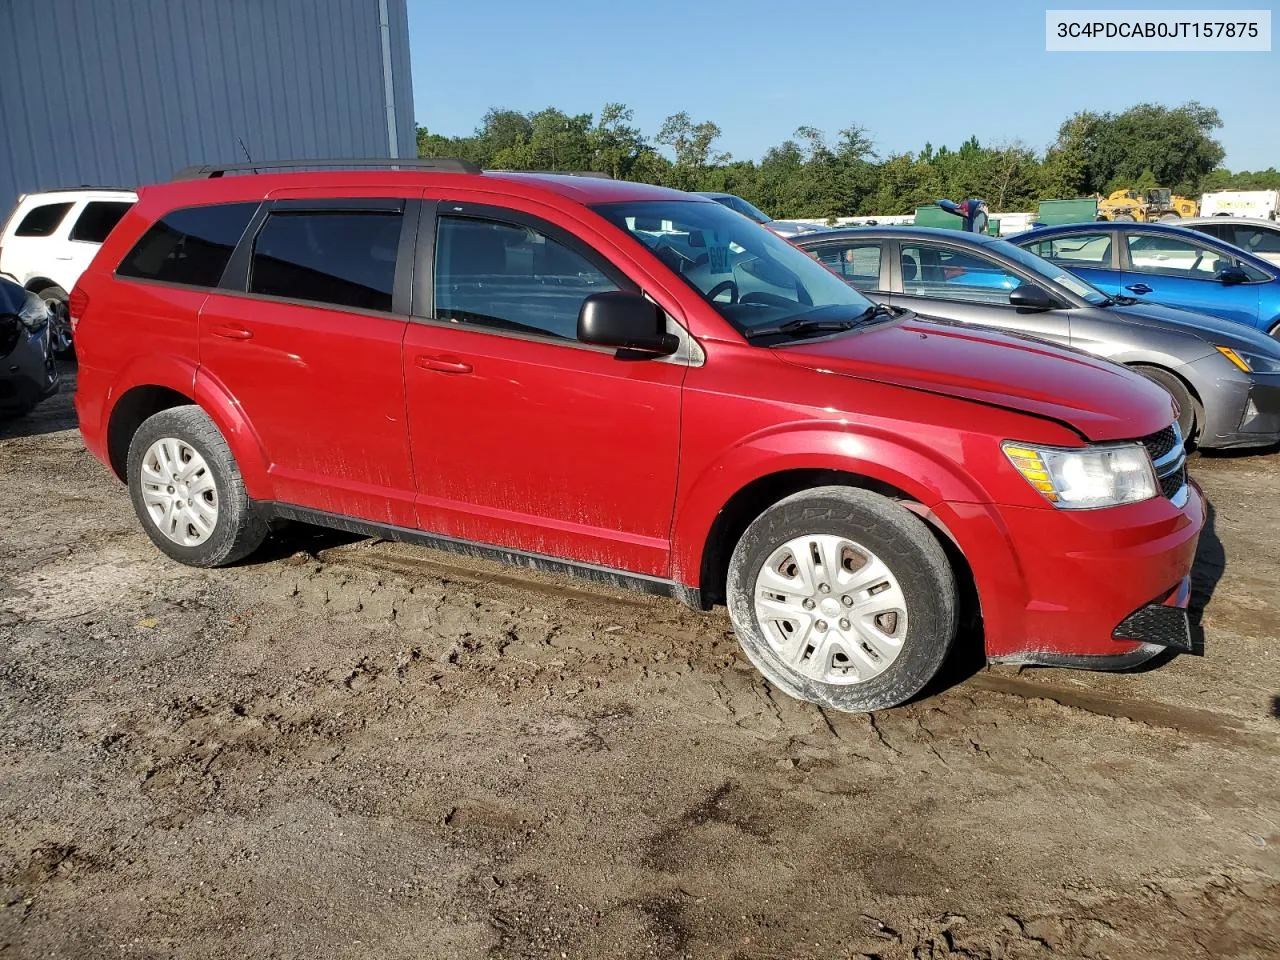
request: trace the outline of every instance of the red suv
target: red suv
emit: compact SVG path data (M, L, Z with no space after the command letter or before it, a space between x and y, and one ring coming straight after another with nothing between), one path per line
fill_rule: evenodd
M715 201L671 190L589 176L486 173L462 161L405 161L397 171L258 173L212 168L143 190L70 297L80 364L76 402L86 446L126 483L141 523L160 550L192 566L227 565L253 552L278 517L509 559L674 596L698 608L725 601L744 651L772 683L791 695L840 710L875 710L911 699L937 674L968 611L964 643L984 643L988 659L1112 668L1135 664L1168 647L1188 649L1188 575L1203 517L1202 497L1189 482L1169 395L1123 367L1026 338L930 320L872 303L789 243Z

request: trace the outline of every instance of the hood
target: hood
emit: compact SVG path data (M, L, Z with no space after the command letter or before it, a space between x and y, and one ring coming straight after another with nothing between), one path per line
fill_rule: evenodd
M1195 335L1206 341L1208 353L1212 346L1219 345L1246 350L1280 360L1280 342L1242 323L1188 310L1148 303L1097 308L1109 315L1119 315L1131 322L1156 328L1175 328Z
M795 343L775 350L779 359L822 372L931 392L1021 412L1067 424L1087 439L1095 441L1134 439L1165 429L1174 419L1170 397L1160 388L1118 364L1014 334L918 316L819 341Z

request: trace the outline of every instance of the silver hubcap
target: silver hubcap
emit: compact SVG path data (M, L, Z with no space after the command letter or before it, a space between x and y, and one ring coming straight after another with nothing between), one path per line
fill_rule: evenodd
M50 315L50 336L53 348L59 352L65 352L71 347L71 336L69 328L69 315L67 305L58 298L49 298L44 301Z
M189 444L177 438L161 438L149 447L142 460L140 475L142 498L153 523L169 539L184 546L196 546L207 540L214 530L218 519L218 498L213 476L202 456Z
M900 654L908 626L905 598L897 578L876 555L858 543L842 537L826 534L797 537L776 548L758 572L754 590L755 615L774 653L799 674L811 680L835 684L850 684L868 681L888 668Z

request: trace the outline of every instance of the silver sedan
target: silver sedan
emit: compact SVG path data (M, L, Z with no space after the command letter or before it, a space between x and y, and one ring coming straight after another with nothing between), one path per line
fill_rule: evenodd
M910 227L871 227L829 231L792 240L873 300L910 309L922 315L1018 332L1122 363L1163 386L1177 402L1183 435L1202 448L1256 447L1280 443L1280 342L1238 323L1187 311L1109 296L1055 265L1005 241L957 231Z

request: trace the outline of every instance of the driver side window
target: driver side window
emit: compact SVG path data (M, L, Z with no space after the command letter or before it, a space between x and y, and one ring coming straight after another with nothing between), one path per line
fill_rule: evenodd
M580 252L530 227L486 219L443 216L438 219L435 268L435 311L437 319L576 340L577 320L582 303L589 295L620 289Z
M1132 272L1153 275L1185 279L1215 280L1221 271L1233 265L1232 258L1212 248L1192 243L1179 238L1141 234L1131 234L1126 237Z
M903 244L900 250L902 290L904 295L943 300L1009 305L1009 294L1023 282L1019 277L996 262L967 251L937 244Z

